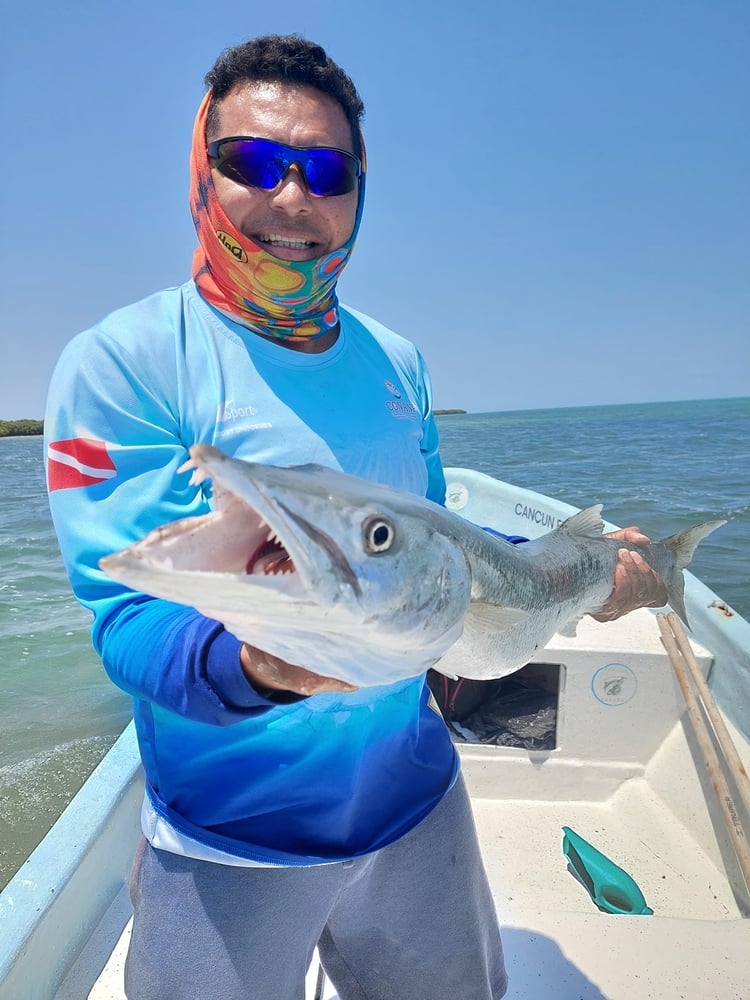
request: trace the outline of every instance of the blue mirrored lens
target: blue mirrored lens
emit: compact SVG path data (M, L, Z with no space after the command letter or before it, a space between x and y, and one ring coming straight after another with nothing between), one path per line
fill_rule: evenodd
M215 141L209 144L209 154L218 160L218 170L239 183L267 190L275 188L292 164L298 165L312 194L323 197L345 194L355 189L360 172L360 163L356 157L343 151L330 148L302 148L288 147L262 138L241 137Z

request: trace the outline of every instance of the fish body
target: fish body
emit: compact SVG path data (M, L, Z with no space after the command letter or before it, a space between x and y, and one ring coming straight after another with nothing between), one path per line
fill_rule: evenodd
M434 668L449 675L485 679L500 677L520 667L559 630L603 605L612 589L617 550L628 544L602 537L601 505L582 511L545 536L517 546L498 538L431 501L316 465L281 468L235 460L209 445L191 447L192 482L212 481L215 508L210 514L182 519L158 528L128 548L100 560L102 570L128 587L194 608L219 621L239 639L314 672L360 686L392 683ZM672 607L684 617L682 573L700 540L722 523L715 520L638 550L667 583Z
M450 676L489 679L507 674L523 665L557 633L575 634L575 626L582 616L602 609L612 590L619 549L626 548L637 551L664 580L670 605L688 625L684 601L684 569L689 565L698 543L725 521L705 522L644 547L603 536L602 505L595 505L574 514L554 530L524 544L514 545L498 540L503 553L478 551L469 557L473 575L472 602L465 617L462 635L435 667ZM508 607L507 620L502 619Z

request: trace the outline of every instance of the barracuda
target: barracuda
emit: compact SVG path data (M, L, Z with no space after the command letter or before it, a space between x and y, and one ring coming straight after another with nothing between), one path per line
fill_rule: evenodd
M191 447L192 483L212 480L215 509L209 514L170 522L129 547L100 561L101 568L112 578L133 589L189 606L223 623L238 638L309 670L359 686L391 683L433 668L449 675L485 679L501 677L519 668L557 632L603 605L612 589L618 549L635 547L666 582L671 607L684 619L683 574L701 540L726 521L705 522L644 548L602 536L601 504L581 511L544 536L517 546L499 539L431 501L316 465L282 468L234 460L208 444Z

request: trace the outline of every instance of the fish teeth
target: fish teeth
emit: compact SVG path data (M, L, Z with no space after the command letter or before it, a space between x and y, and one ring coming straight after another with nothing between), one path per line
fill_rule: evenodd
M266 541L269 543L279 545L280 547L284 547L283 543L275 529L266 522L264 521L262 526L266 529Z
M198 464L193 458L189 458L177 469L178 473L183 473L192 470L191 477L189 481L189 485L200 486L209 476L206 469Z

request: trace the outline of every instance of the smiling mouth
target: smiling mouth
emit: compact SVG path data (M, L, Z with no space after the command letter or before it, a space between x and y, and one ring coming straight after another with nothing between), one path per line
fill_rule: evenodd
M274 247L280 247L289 249L306 250L311 249L317 245L314 241L284 237L270 234L258 234L256 238L259 243L268 245Z

